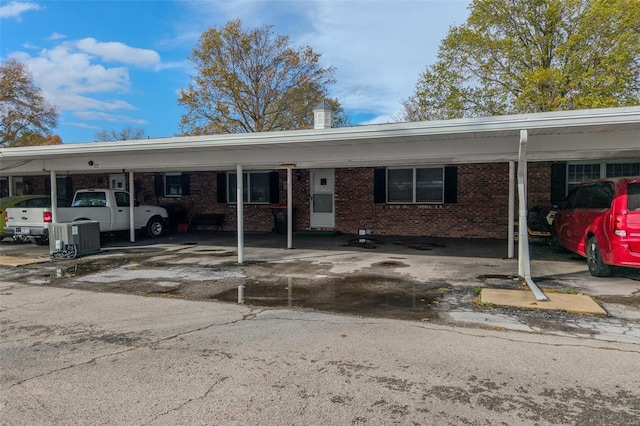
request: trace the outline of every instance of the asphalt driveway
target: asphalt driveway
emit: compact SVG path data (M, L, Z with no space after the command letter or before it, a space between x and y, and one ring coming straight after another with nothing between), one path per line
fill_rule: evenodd
M439 424L448 425L493 424L553 425L636 424L640 416L640 375L635 367L640 360L640 347L635 344L475 327L332 314L308 310L252 308L237 304L194 301L3 282L0 286L2 305L0 313L0 395L2 424L57 425L83 424L220 425L260 424L271 425L321 424Z
M506 241L391 237L375 237L362 241L354 236L294 236L294 250L286 250L286 237L272 234L246 234L245 264L237 265L236 237L233 232L172 234L156 240L143 239L131 245L123 235L104 239L101 253L68 261L48 261L48 249L28 244L3 243L0 247L5 255L41 256L46 262L17 268L2 268L6 279L31 285L174 298L196 301L214 301L238 304L239 297L247 306L258 308L278 308L330 312L373 318L387 318L453 325L467 325L594 338L621 342L640 342L640 270L619 269L612 278L594 278L589 275L584 260L572 254L553 254L546 246L531 244L532 272L535 282L547 292L580 293L592 296L607 312L607 316L587 316L568 313L483 305L477 299L482 288L524 289L517 279L517 259L506 259Z
M516 260L504 259L505 242L393 238L387 237L361 243L348 236L295 238L296 249L287 251L283 237L269 234L246 235L246 264L236 264L235 235L228 233L174 235L131 244L120 238L106 239L100 254L64 261L51 261L45 248L24 244L1 244L2 255L40 257L43 262L19 267L0 267L0 369L1 424L341 424L621 424L636 424L640 416L640 375L633 366L640 362L640 311L638 303L640 282L634 271L621 270L611 279L591 279L582 260L568 255L555 256L542 247L532 246L534 277L545 291L590 293L607 311L607 316L586 316L569 313L487 306L478 303L478 288L518 288Z

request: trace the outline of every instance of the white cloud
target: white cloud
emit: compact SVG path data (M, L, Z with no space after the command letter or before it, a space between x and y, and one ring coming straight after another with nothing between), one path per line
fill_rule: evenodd
M66 35L61 34L56 32L54 32L46 39L50 41L55 41L57 40L66 38Z
M313 29L299 40L323 54L323 62L336 67L337 95L346 109L375 112L380 115L374 122L388 122L402 109L399 102L412 94L419 75L427 66L435 61L440 42L445 36L456 15L466 18L466 7L469 2L407 1L386 1L346 2L314 2L313 7L307 8L307 17L312 23Z
M123 111L137 110L132 104L120 99L113 99L118 93L125 94L129 92L131 87L128 65L140 66L153 65L160 67L160 57L155 51L133 48L121 43L101 43L93 39L84 39L79 41L68 41L61 43L50 49L42 49L34 56L24 52L15 52L10 56L28 65L33 76L35 84L42 89L46 98L61 110L69 112L78 119L87 120L125 121L140 124L145 122L124 115ZM101 60L119 62L119 66L111 66L97 62ZM112 99L103 99L106 93Z
M375 116L370 123L392 122L402 109L400 102L413 94L419 76L427 66L435 62L440 41L445 37L450 25L463 23L467 19L470 0L389 0L295 1L259 1L229 0L217 2L194 1L187 4L196 11L189 15L197 17L185 22L181 36L196 38L208 27L224 25L229 19L240 18L248 29L274 23L276 34L289 35L294 45L308 45L321 54L324 66L335 66L337 83L330 89L348 112L358 114L367 113Z
M119 42L99 42L92 38L86 38L76 42L76 46L80 51L95 55L105 61L114 61L142 67L154 66L159 65L161 61L158 53L152 50L131 47Z
M75 127L89 129L98 130L102 128L100 126L90 125L86 123L82 122L66 122L62 123L62 124Z
M145 124L148 122L146 120L138 119L133 119L125 115L112 114L96 111L78 111L75 115L80 118L91 121L127 122L137 124Z
M28 2L23 2L13 1L0 7L0 19L13 18L20 19L20 16L25 12L32 10L38 10L42 7L36 3Z

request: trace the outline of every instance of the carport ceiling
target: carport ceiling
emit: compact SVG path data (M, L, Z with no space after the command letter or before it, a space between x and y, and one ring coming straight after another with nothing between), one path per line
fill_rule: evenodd
M318 168L437 164L454 164L476 162L499 162L517 160L520 130L529 130L528 157L530 161L640 158L640 107L629 107L502 116L452 120L385 124L314 130L184 137L111 142L98 142L52 146L0 149L1 175L18 175L41 174L51 171L75 173L97 173L129 171L167 171L232 170L240 163L247 169L272 169L284 164L294 164L298 168Z

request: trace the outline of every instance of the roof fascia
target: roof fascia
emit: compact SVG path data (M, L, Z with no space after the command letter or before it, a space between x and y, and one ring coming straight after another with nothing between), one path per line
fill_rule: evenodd
M377 140L401 137L477 134L482 133L543 129L565 129L624 124L640 123L640 107L628 107L524 114L447 120L383 124L312 130L193 136L109 142L98 142L17 148L0 148L0 158L26 158L88 154L111 153L116 150L122 153L155 150L183 150L217 148L239 149L244 146L294 144L337 143L347 141L358 143L373 139Z

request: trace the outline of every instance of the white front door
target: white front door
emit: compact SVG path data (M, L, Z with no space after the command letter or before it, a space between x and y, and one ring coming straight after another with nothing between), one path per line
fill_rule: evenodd
M310 181L311 185L310 216L310 228L332 228L335 226L334 197L334 170L311 170L311 177Z

